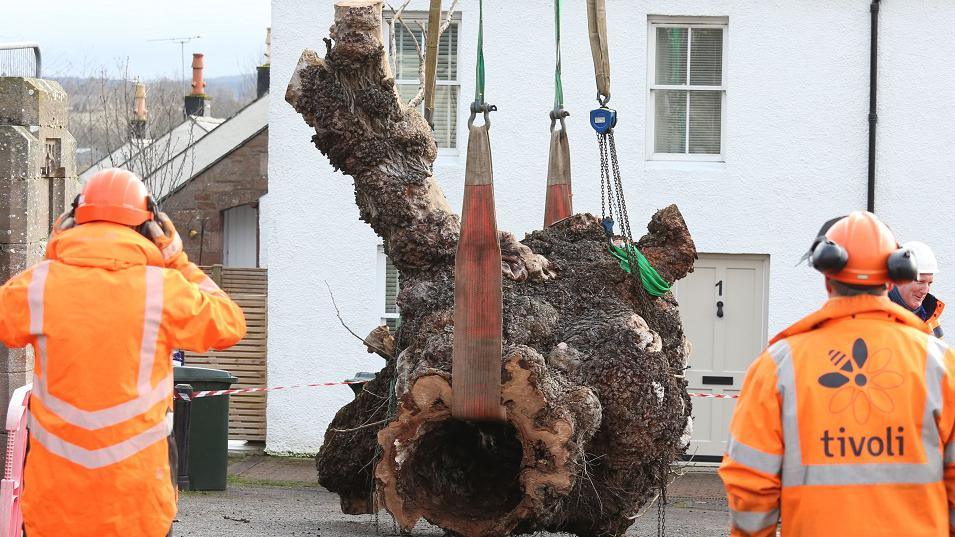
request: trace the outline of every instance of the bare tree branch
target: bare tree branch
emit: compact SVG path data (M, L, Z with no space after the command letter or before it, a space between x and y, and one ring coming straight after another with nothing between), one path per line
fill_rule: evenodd
M393 354L377 346L366 343L366 339L361 337L355 332L344 322L330 286L326 279L324 282L328 290L333 306L335 309L337 317L341 324L348 332L365 345L373 349L375 352L384 357L394 358Z
M397 11L389 4L388 6L392 12L392 16L388 23L389 26L390 46L389 56L393 72L397 74L397 47L395 27L396 21L401 21L401 16L411 0L406 0Z
M422 102L424 95L426 82L425 78L426 74L426 70L424 66L425 59L423 50L416 39L414 41L419 62L419 88L415 96L408 103L409 106L415 108ZM422 33L422 38L425 43L427 42L427 31L419 21L418 25Z
M446 12L446 18L440 29L439 39L442 34L448 29L453 20L453 16L456 8L460 0L452 0L451 4Z

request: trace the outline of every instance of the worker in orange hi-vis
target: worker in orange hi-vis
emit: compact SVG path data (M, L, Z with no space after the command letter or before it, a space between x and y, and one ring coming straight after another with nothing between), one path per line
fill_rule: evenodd
M871 213L855 212L824 226L810 252L811 265L824 274L830 298L821 308L776 336L747 372L731 424L728 448L719 471L727 492L734 536L775 536L779 520L783 537L868 536L946 537L952 534L955 480L955 354L915 315L890 301L886 294L892 283L917 279L919 271L910 251L900 247L890 230Z
M171 416L173 380L170 352L173 347L197 351L229 347L245 336L246 324L241 309L184 255L181 239L167 216L157 211L142 181L129 171L108 168L92 176L73 205L73 210L57 219L44 261L15 276L0 289L0 340L10 347L33 346L35 357L22 507L25 530L30 537L115 536L161 537L169 533L176 510Z

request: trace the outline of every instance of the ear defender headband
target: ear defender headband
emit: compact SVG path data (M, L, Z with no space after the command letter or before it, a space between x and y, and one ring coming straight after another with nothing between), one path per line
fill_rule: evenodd
M829 229L836 222L842 219L841 217L828 221L820 231L811 249L809 260L812 267L830 277L837 275L847 266L849 259L849 253L843 246L825 237ZM887 261L887 275L889 280L898 283L913 281L919 279L918 267L914 256L910 250L902 248L897 245L897 249L890 254Z

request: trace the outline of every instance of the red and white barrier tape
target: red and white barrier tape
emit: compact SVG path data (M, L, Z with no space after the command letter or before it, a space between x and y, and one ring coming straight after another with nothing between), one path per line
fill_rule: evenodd
M284 386L240 388L234 389L218 390L196 391L191 396L180 393L174 393L175 398L188 401L192 399L234 394L254 393L308 387L322 387L357 384L362 384L368 381L360 380L362 381L347 381L316 383ZM711 398L726 399L734 399L740 397L734 394L687 393L691 397Z
M290 389L308 387L320 387L344 385L359 384L367 382L363 380L361 381L350 381L330 382L306 384L285 386L265 387L240 388L236 389L218 390L194 391L190 399L188 395L180 393L174 393L175 398L185 400L233 394L252 393Z
M740 396L736 394L720 394L698 393L688 393L689 396L694 397L708 398L727 399L735 399Z

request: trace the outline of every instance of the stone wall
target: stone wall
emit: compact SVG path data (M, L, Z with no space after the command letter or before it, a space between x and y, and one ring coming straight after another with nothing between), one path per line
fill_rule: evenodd
M68 96L57 82L34 78L0 77L0 282L5 282L11 277L42 259L52 221L68 207L80 189L75 163L75 140L68 130ZM8 349L0 345L0 401L5 409L12 391L28 382L32 369L32 353L23 349Z
M163 201L162 210L168 214L181 234L187 254L191 260L204 265L219 264L223 263L224 235L224 220L223 211L240 205L255 204L268 191L268 128L248 140L232 152L189 181Z

